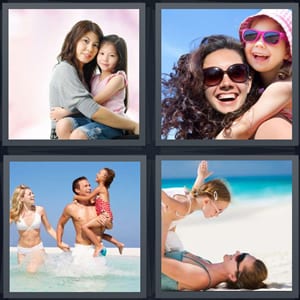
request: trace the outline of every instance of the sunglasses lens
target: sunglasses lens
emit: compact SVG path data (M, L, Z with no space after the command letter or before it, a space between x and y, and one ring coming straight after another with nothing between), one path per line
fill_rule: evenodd
M254 30L245 30L243 33L243 40L247 42L250 42L255 41L258 35L258 32Z
M279 42L280 38L280 34L277 32L265 32L264 35L264 40L266 43L273 44L277 44Z
M242 37L244 42L256 42L258 39L260 34L263 33L263 41L267 43L273 45L277 44L280 40L280 32L272 31L266 31L266 32L254 30L252 29L248 29L243 32L243 36Z
M232 65L225 71L217 67L211 67L203 70L204 78L204 84L207 86L215 86L219 84L223 79L224 73L227 73L231 80L237 83L243 83L247 81L249 75L248 68L246 65L242 64L236 64Z
M236 261L237 263L241 263L244 259L246 256L247 255L249 254L247 253L243 253L241 254L236 257Z
M246 65L242 64L236 64L231 66L230 66L227 72L229 76L234 82L241 83L245 82L248 78L248 69Z
M211 67L203 70L204 78L204 84L207 86L214 86L219 84L222 80L224 73L220 68L215 67Z

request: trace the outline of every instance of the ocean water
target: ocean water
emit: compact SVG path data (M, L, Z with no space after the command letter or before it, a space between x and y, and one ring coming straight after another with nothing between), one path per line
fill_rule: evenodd
M244 176L242 177L226 177L225 181L228 185L232 195L233 202L249 201L254 202L263 200L266 201L276 201L291 200L292 188L292 176L263 176L259 177L249 176ZM181 187L186 187L189 189L191 189L194 182L195 178L186 178L182 179L162 179L162 188ZM208 180L214 179L211 176Z
M52 253L48 254L45 265L35 274L28 274L23 266L17 264L16 252L10 252L10 276L9 291L12 292L140 292L140 256L110 256L93 258L89 261L85 261L80 264L75 264L72 260L71 254L65 253L56 254Z

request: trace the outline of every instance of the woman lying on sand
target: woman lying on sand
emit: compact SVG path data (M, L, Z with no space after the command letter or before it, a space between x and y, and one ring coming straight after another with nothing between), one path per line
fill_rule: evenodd
M252 290L266 287L263 281L267 278L267 269L265 265L262 261L247 253L240 253L238 250L235 254L229 255L224 255L223 262L217 263L212 263L209 261L186 251L172 251L166 253L162 259L161 290L189 290L195 291L204 290L215 287L221 283L225 282L228 289L250 289Z

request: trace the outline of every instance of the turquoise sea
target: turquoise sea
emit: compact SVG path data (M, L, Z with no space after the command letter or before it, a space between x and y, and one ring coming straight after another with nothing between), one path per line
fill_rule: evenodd
M291 200L292 186L292 176L243 176L241 177L233 177L219 178L224 180L228 185L232 194L233 199L235 202L240 201L259 201L262 199L265 201L281 201L285 199ZM194 182L195 178L184 178L180 179L162 179L162 188L181 187L186 187L189 189L191 189ZM210 176L206 181L216 178L217 177Z

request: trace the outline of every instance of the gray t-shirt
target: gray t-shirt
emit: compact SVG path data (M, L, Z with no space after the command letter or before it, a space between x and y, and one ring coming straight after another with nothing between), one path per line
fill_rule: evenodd
M81 113L85 116L89 118L101 107L94 101L92 96L80 80L77 73L76 69L71 65L65 61L62 61L55 66L50 83L50 94L49 99L51 108L56 106L63 107L72 113ZM55 123L56 122L52 121L52 128L55 128Z

